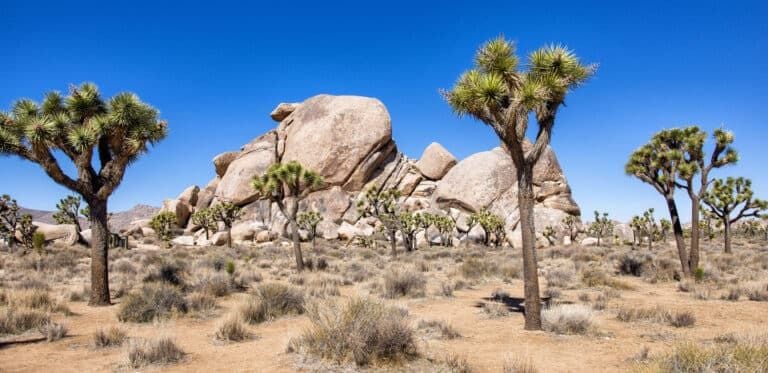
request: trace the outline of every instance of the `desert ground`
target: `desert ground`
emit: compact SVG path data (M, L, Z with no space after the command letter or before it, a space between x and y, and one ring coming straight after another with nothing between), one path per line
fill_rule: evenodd
M720 240L704 241L703 268L694 280L679 280L678 263L672 243L658 243L655 248L623 246L604 247L558 246L538 250L546 332L523 331L521 262L519 249L466 245L459 247L428 246L392 259L386 242L365 242L366 246L319 240L315 249L304 243L310 269L297 274L289 242L218 247L112 250L110 261L112 307L87 306L90 260L86 247L53 247L39 254L0 254L0 323L18 331L0 336L0 372L39 371L252 371L275 372L312 371L433 371L440 372L729 371L734 358L750 371L767 371L768 245L760 239L738 238L732 254L723 254ZM150 345L161 340L170 341L172 346ZM159 358L148 357L159 349Z

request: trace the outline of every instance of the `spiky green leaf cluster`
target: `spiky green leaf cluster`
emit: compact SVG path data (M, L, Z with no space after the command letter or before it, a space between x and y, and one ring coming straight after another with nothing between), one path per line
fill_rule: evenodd
M254 177L251 183L253 189L259 192L263 198L277 200L281 200L286 197L299 197L320 187L323 181L319 174L304 167L297 161L292 161L285 163L278 163L271 165L263 175Z
M0 197L0 238L10 246L12 246L16 241L15 233L16 233L20 217L19 213L20 209L16 200L12 198L9 195L5 194Z
M160 239L167 244L173 237L173 228L176 226L177 222L176 214L172 212L168 211L162 211L157 214L150 219L149 225L155 232Z
M483 209L470 215L468 222L469 227L480 226L484 233L484 243L486 246L490 245L492 236L493 236L495 245L500 246L506 239L505 227L505 222L503 218L494 214L486 209Z
M17 225L16 232L18 235L20 243L28 250L32 250L35 245L35 234L37 230L37 226L33 224L32 216L28 214L23 214L19 220Z
M360 215L364 217L372 216L378 218L383 221L383 217L396 215L398 207L397 203L401 195L400 191L394 188L385 190L376 185L372 185L363 193L361 198L357 202L357 210Z
M578 216L572 215L568 215L563 219L562 224L567 230L572 243L575 239L579 232L580 220Z
M9 113L0 113L0 154L15 155L39 164L58 183L88 198L106 199L120 183L126 166L148 150L148 146L156 143L166 136L166 123L158 120L158 110L141 101L134 93L121 93L108 100L103 100L96 86L91 83L85 83L77 87L73 86L66 98L57 92L49 92L40 104L26 98L15 102ZM64 173L53 154L58 150L72 160L78 170L78 178L72 178ZM93 168L93 158L96 154L101 167L98 171Z
M82 202L80 197L71 195L69 195L59 201L56 205L57 211L53 216L54 220L59 224L72 224L76 226L79 232L80 228L80 224L79 219L81 211L80 207Z
M210 233L215 233L218 229L218 222L217 217L214 213L213 208L202 208L194 212L191 216L191 220L193 224L199 227L205 231L206 239L210 239L209 238Z
M318 224L323 221L324 217L321 213L315 210L310 210L308 211L300 212L297 217L297 223L301 228L306 230L309 234L311 240L314 240L316 233Z
M611 237L613 234L615 223L609 218L609 214L606 212L601 214L600 212L594 210L594 221L590 224L589 229L589 234L598 239L598 246L603 238Z
M556 236L557 238L557 233L554 227L550 226L548 226L543 230L542 235L548 242L551 247L555 244Z
M215 205L209 209L209 213L213 216L214 221L222 222L226 228L231 228L234 223L240 216L242 212L241 208L234 204L229 202L220 202Z

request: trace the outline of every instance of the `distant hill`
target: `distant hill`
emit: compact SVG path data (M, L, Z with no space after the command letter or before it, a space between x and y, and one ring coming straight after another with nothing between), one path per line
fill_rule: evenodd
M146 219L150 218L158 212L160 208L152 206L139 204L126 211L118 212L113 213L110 221L110 225L113 231L118 231L128 226L132 221L140 219ZM54 211L35 210L31 209L21 208L21 214L30 214L34 221L51 224L57 224L53 218ZM86 219L81 219L81 225L85 230L89 227Z

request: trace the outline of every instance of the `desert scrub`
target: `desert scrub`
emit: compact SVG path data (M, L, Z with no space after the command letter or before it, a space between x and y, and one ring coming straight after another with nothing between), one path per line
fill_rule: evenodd
M509 316L510 314L509 308L505 303L495 302L491 302L486 302L482 304L481 308L482 312L490 318L499 318Z
M184 268L180 265L176 263L162 263L159 267L152 271L144 277L143 282L147 283L156 282L160 282L180 287L185 285L184 277L185 273Z
M505 360L502 370L503 373L538 373L539 371L536 366L530 358L526 359L521 358L509 358Z
M272 320L285 315L294 315L304 313L305 298L303 293L300 289L280 283L273 282L260 285L256 290L253 296L242 305L240 309L240 313L243 319L249 323L256 324L267 321Z
M251 334L248 330L246 325L239 315L230 315L217 325L214 335L215 340L219 341L234 342L244 341L251 338Z
M675 327L689 327L695 325L695 315L688 311L684 311L672 312L659 306L649 308L620 308L617 314L617 319L624 322L639 322L637 321L660 323L666 323Z
M595 287L604 286L619 290L633 290L634 287L622 281L609 276L606 272L601 269L596 267L584 269L581 275L581 279L583 284L588 287Z
M38 328L50 322L50 317L45 313L39 310L31 309L19 309L10 307L6 307L4 310L0 311L0 335L9 334L20 334L32 329Z
M469 258L463 262L459 269L462 276L468 279L478 279L485 276L488 276L498 271L498 267L496 265L486 261L473 258Z
M339 286L342 285L342 280L338 278L327 276L323 276L321 277L317 277L310 280L307 286L307 295L311 297L324 298L334 296L339 296L340 294Z
M173 340L167 337L163 337L155 340L142 340L134 342L129 346L128 353L128 362L130 366L136 369L149 365L156 364L170 364L178 362L184 357L185 353L177 346Z
M678 345L669 352L648 362L638 364L638 371L658 372L768 372L768 338L764 336L748 336L736 337L732 336L722 339L716 338L714 343L707 343L685 342Z
M417 357L418 353L413 329L408 320L407 312L372 299L355 297L343 304L336 301L326 301L313 304L308 310L308 316L312 325L299 337L289 342L288 351L305 353L339 363L352 362L361 367L380 362L395 362Z
M149 322L156 319L167 318L174 314L185 314L188 310L188 304L182 293L176 287L160 283L147 283L127 295L118 310L118 320L125 322Z
M57 341L65 337L68 331L66 327L62 324L57 323L49 321L50 322L43 323L38 329L41 335L49 342Z
M400 269L392 269L384 274L384 297L392 299L395 298L408 296L411 297L420 297L425 295L426 279L422 273L412 269L398 270Z
M588 306L580 304L563 304L548 308L542 311L542 320L544 330L558 334L572 334L585 335L594 329L594 311Z
M107 330L101 329L97 330L92 336L92 341L93 347L98 348L104 348L121 346L125 342L127 338L127 334L121 329L117 327L113 326Z
M436 320L420 320L417 326L417 330L433 338L440 339L453 339L460 338L461 334L451 325L444 321Z

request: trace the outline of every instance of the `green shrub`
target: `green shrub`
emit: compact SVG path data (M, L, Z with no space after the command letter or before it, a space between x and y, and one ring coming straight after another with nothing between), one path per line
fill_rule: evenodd
M42 252L43 249L46 243L46 238L44 233L40 232L36 232L33 234L32 241L34 249L38 252Z

